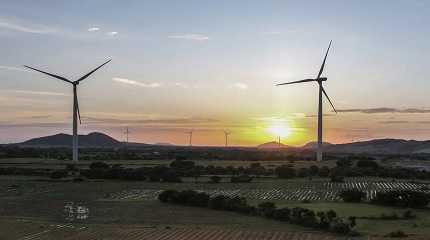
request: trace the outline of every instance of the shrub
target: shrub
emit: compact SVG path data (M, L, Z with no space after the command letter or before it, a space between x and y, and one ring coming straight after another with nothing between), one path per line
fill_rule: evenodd
M216 210L225 210L226 203L228 199L228 197L221 195L217 196L216 196L210 199L208 203L209 208Z
M210 178L210 182L213 183L219 183L221 181L221 177L217 176L211 176Z
M89 167L91 170L96 169L108 169L110 168L109 165L103 162L92 162Z
M273 218L279 221L288 222L290 220L290 216L291 210L288 208L279 208L281 209L277 209L274 211Z
M330 177L330 181L332 182L336 182L343 183L344 181L344 176L338 175L333 175L331 176Z
M378 192L375 197L372 201L372 203L384 205L413 208L423 208L427 206L430 202L430 198L429 194L421 192L406 190L401 190L403 191L398 191Z
M173 196L178 194L178 191L174 190L166 190L164 191L158 195L158 199L162 202L168 202L173 201L171 200L175 197Z
M348 202L360 202L366 197L366 193L360 190L356 189L349 189L351 190L346 190L342 191L339 195L342 199L343 201Z
M55 179L59 179L64 178L68 176L68 172L65 170L55 170L57 171L53 171L50 176L50 178Z
M386 237L395 238L404 238L409 236L402 231L400 230L396 230L398 231L394 231L389 233L385 235Z
M289 166L283 165L278 167L275 170L275 172L279 179L280 178L294 178L296 176L295 169Z
M248 183L252 181L253 179L253 178L247 175L242 175L238 176L235 176L231 177L230 181L233 183Z
M369 160L365 159L363 160L359 160L356 164L357 167L360 168L368 168L375 169L379 168L379 164L375 161L373 160Z
M276 209L276 205L272 202L263 202L259 204L258 203L257 212L258 214L265 217L270 218L274 217L274 216Z

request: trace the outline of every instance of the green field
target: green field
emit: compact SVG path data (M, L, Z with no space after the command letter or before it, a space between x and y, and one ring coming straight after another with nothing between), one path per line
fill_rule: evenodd
M218 189L222 190L235 189L241 189L246 192L257 189L268 190L276 188L310 185L327 181L327 179L304 179L282 180L266 178L257 179L252 183L231 183L225 182L218 184L207 183L205 178L201 178L197 184L193 179L189 179L184 183L163 183L116 181L90 181L78 183L55 181L38 177L10 176L1 176L0 181L0 207L1 225L3 229L8 226L22 226L11 235L21 237L50 230L40 235L53 238L67 232L74 236L80 236L83 240L85 234L102 235L109 231L101 229L119 230L110 234L126 234L121 231L135 231L135 228L141 229L154 228L162 234L169 229L187 229L183 231L204 231L200 229L214 229L214 231L226 231L232 234L246 234L251 229L258 232L281 232L295 237L278 239L320 239L312 236L325 236L331 240L330 234L320 233L294 225L282 223L257 217L246 216L230 212L216 211L208 209L187 207L161 203L154 199L130 198L112 198L114 194L140 189L152 190L163 189ZM390 231L399 229L413 235L414 239L430 234L430 210L416 210L417 219L408 220L357 220L357 230L373 238L384 235ZM300 206L316 210L327 210L332 209L345 217L353 215L359 217L379 216L381 214L402 213L405 209L378 206L366 204L354 204L338 202L314 201L303 203L299 201L270 200L276 202L278 206L285 206L289 207ZM8 231L2 230L0 234L0 239L20 239L8 235ZM72 213L67 211L67 206L73 206L75 210L79 208L84 210L82 214ZM252 204L257 204L265 199L254 198L249 200ZM66 227L51 229L53 225L65 225L70 224L74 227ZM86 229L92 229L92 232L84 232L76 230L81 228ZM350 183L361 179L348 179ZM369 179L369 181L381 181L381 179ZM307 233L307 237L296 235ZM146 230L140 230L144 235ZM36 239L51 239L37 237Z

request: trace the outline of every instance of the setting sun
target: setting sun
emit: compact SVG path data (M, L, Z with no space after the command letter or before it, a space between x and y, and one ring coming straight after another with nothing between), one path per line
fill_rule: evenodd
M291 132L291 130L287 123L279 123L274 125L273 125L268 128L268 131L274 135L277 136L284 138L289 136Z

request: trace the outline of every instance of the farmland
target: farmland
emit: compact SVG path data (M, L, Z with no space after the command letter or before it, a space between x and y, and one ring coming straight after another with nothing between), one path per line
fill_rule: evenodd
M220 195L224 195L232 197L239 196L252 200L277 200L300 201L306 200L315 201L340 201L338 194L343 190L350 189L359 189L365 192L367 200L371 200L375 196L377 192L393 190L415 190L425 192L429 192L427 183L423 182L397 181L394 182L381 179L357 178L352 178L343 183L333 183L326 179L302 180L291 180L287 181L283 180L270 180L264 179L251 184L215 184L187 184L186 188L207 193L212 196ZM176 189L183 189L183 185L167 186L163 189L130 189L111 194L108 199L123 200L151 200L156 199L158 194L162 191L173 187ZM267 188L270 183L271 187Z

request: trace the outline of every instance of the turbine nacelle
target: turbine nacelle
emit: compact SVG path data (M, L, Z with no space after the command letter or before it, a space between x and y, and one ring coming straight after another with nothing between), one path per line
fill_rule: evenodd
M317 79L315 80L319 82L327 81L327 78L325 77L321 77Z

